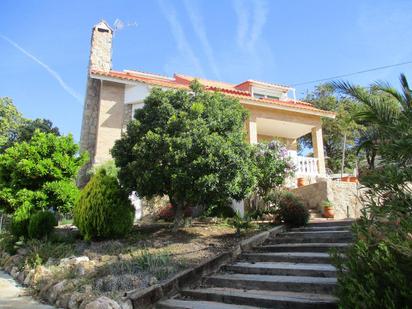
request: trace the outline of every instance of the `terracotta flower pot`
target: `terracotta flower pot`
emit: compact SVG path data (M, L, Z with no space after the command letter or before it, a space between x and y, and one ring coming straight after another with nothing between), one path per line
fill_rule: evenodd
M323 217L328 218L334 218L334 210L332 206L324 206L324 208Z
M297 187L301 187L305 186L305 179L303 178L297 178Z
M357 183L358 181L357 177L355 176L350 176L349 179L350 182Z

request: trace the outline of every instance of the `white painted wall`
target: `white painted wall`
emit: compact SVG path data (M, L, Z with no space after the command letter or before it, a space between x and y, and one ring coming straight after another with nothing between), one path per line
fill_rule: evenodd
M139 83L135 85L126 85L125 90L125 98L124 103L127 104L142 102L150 93L150 88L147 84Z

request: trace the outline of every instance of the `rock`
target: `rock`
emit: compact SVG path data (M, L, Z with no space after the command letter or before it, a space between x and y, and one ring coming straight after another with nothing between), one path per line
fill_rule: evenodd
M47 297L48 301L53 304L57 299L60 293L61 294L66 289L69 282L67 281L69 280L64 280L54 285L49 289Z
M56 302L56 307L61 308L68 308L68 306L70 299L72 295L71 293L65 293L63 294L59 294L57 299Z
M28 249L26 248L20 248L17 250L17 254L20 255L27 255L28 251Z
M56 282L50 281L48 282L47 282L40 288L39 297L46 300L47 299L48 299L49 290L51 290L51 289L55 283Z
M84 290L86 294L91 294L93 290L93 289L92 285L84 285Z
M44 265L45 267L49 267L55 265L57 265L59 261L58 259L54 258L49 258L45 264Z
M158 283L158 279L156 277L152 276L152 278L151 276L148 282L149 286L150 286L154 285Z
M122 298L119 302L119 306L120 304L121 309L133 309L133 305L131 300L128 298L124 298L126 297Z
M95 268L95 262L93 261L89 261L85 262L81 262L75 265L74 271L76 275L81 276L85 275L85 274L93 272Z
M83 296L81 293L77 292L73 292L70 297L69 301L68 302L68 306L66 306L70 309L78 309L83 300Z
M22 272L19 272L16 279L19 283L23 283L25 279L25 271L20 271Z
M14 265L11 269L10 274L13 278L16 278L19 272L17 267L15 266Z
M104 296L103 296L91 302L86 305L85 309L121 309L121 308L118 303L115 302L115 301Z
M102 255L99 260L102 262L116 262L118 260L117 256L106 255Z
M129 261L133 258L131 254L119 254L119 260L124 261Z
M29 271L23 283L23 284L27 286L31 284L35 270L34 271L33 269Z
M31 281L36 284L40 282L41 281L45 281L43 280L51 275L51 274L50 270L49 270L43 266L37 266L32 277Z
M60 265L63 266L69 266L78 264L82 262L87 262L90 260L89 257L85 256L81 256L79 257L74 257L64 258L60 260Z

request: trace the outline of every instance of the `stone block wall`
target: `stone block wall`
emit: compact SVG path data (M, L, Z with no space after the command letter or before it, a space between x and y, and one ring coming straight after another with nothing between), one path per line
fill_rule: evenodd
M292 190L292 193L303 199L307 208L317 210L321 213L323 210L321 206L321 203L326 200L330 201L334 207L335 219L356 218L360 218L362 206L361 199L364 190L360 188L359 184L349 182L345 182L326 180L328 181L322 181L298 188Z

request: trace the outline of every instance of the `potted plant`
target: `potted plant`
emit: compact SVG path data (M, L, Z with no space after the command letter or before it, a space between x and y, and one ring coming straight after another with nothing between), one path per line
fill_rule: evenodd
M328 218L334 218L334 209L332 203L328 200L324 200L321 205L323 210L323 217Z

